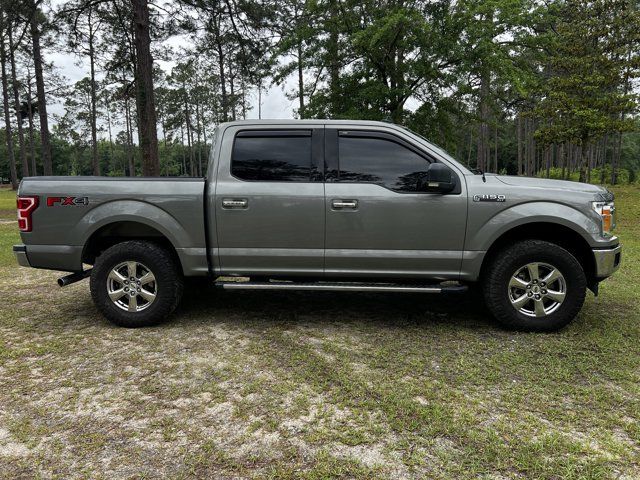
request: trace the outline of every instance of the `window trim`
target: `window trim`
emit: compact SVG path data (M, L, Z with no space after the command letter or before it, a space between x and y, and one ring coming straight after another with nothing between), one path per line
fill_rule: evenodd
M356 181L340 181L339 140L340 136L351 138L375 138L390 141L408 149L417 155L425 159L428 164L433 163L442 163L432 156L423 150L399 136L389 132L374 130L362 129L327 128L325 131L325 183L363 184L376 185L398 194L441 195L437 193L427 192L417 192L394 190L386 185L374 182ZM459 175L454 169L447 165L452 170L456 183L454 190L447 194L461 194L461 184Z
M305 129L252 129L240 130L235 134L235 138L242 137L246 137L250 138L261 137L308 137L312 136L312 128L307 128Z
M229 175L234 179L242 182L253 183L276 183L299 184L324 182L324 171L320 168L321 160L324 156L324 128L290 128L286 129L270 128L264 129L246 129L237 131L234 136L231 151L229 166ZM241 178L233 174L233 167L234 153L236 146L236 142L238 138L268 138L270 137L291 137L295 138L306 137L311 137L310 145L311 149L310 154L310 162L309 179L304 181L270 180L253 180Z

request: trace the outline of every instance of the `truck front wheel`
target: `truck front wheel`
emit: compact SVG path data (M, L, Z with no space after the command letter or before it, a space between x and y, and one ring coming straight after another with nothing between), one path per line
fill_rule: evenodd
M556 244L539 240L525 240L517 243L500 252L491 260L483 279L484 294L488 308L500 323L510 328L529 331L555 331L570 323L580 310L584 302L586 291L586 277L583 269L575 257L569 252Z
M117 325L132 328L155 325L171 314L179 302L183 291L183 278L178 264L167 250L156 243L144 241L127 241L115 245L107 249L97 258L92 271L90 281L91 294L97 308L104 316Z

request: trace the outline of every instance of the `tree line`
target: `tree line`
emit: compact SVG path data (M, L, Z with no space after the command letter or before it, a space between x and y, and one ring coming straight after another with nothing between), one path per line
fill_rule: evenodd
M42 0L0 0L0 59L2 66L2 105L4 128L0 129L0 177L9 177L15 189L20 178L29 175L204 175L206 156L217 124L261 113L261 96L276 84L286 88L297 118L334 118L384 120L407 126L445 148L467 166L485 171L615 183L633 180L640 167L640 146L637 80L640 73L640 12L638 3L630 0L483 0L163 0L73 0L52 5ZM71 84L46 57L54 51L79 59L87 66L87 76ZM51 114L53 103L63 104L63 114Z

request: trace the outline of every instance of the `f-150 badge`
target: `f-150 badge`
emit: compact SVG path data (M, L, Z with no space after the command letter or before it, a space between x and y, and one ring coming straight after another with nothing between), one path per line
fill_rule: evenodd
M493 194L485 194L481 195L474 195L473 197L473 201L476 202L504 202L506 201L506 197L507 196L498 194L499 195Z

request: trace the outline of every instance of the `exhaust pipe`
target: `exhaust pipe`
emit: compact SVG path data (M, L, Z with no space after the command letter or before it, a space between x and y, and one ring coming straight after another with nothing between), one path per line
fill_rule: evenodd
M60 278L56 281L60 287L63 287L82 280L90 276L92 269L88 269L80 272L73 273L69 275Z

